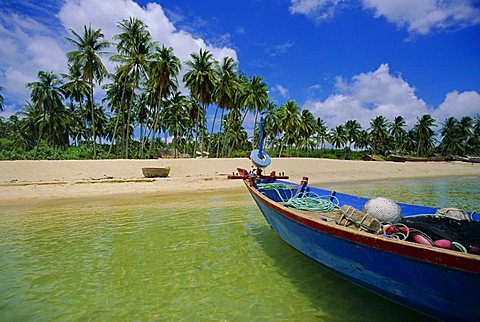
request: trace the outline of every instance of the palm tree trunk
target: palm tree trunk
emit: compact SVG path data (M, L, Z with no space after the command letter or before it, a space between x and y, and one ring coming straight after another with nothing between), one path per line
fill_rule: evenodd
M143 156L143 123L140 123L140 147L139 156L142 160Z
M220 135L222 131L222 127L223 123L222 124L224 113L224 108L222 108L221 116L220 119L220 123L219 134L217 146L216 157L217 159L219 156L220 139Z
M217 105L215 110L214 117L212 124L212 127L210 133L211 133L211 137L209 141L209 143L207 149L207 153L208 153L210 149L213 136L213 132L215 123L218 110L218 105Z
M154 118L154 122L153 127L151 140L150 147L149 151L151 155L153 151L154 141L154 137L156 133L158 123L158 119L160 112L162 97L162 88L160 88L159 97L159 101L157 105L157 108L155 112Z
M92 127L92 134L93 146L94 156L93 154L94 160L96 157L96 147L95 128L94 111L93 92L93 79L91 79L90 82L90 97L91 109Z
M133 100L135 95L135 87L136 89L138 85L136 83L135 86L134 85L133 90L132 95L130 99L130 103L128 107L128 111L126 129L126 134L125 153L126 159L128 159L129 153L129 138L130 122L131 112L131 108L133 104Z
M116 123L114 131L112 138L111 144L110 145L108 154L110 155L117 132L118 128L120 113L123 101L126 88L126 79L123 87L121 99L120 104L120 108L118 112L117 110L117 116Z

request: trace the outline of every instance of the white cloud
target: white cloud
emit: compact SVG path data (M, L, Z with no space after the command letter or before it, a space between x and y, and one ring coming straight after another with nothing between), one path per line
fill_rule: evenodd
M91 24L93 28L101 28L106 40L111 41L113 36L118 33L117 23L130 17L137 17L147 24L153 40L174 48L174 52L182 62L190 59L190 54L202 48L209 50L215 58L219 60L226 56L238 59L235 50L226 46L214 46L204 39L194 36L190 33L176 28L159 4L149 2L144 8L132 0L66 0L58 13L52 12L52 16L56 14L61 25L53 26L44 24L39 20L13 13L3 12L0 16L0 38L2 42L0 49L0 66L3 75L1 85L4 89L2 94L8 103L12 103L20 107L29 96L29 92L25 87L25 83L36 79L37 71L44 70L59 73L67 71L67 64L66 53L72 49L71 45L65 40L63 36L72 36L69 31L70 27L81 34L83 30L83 26ZM103 61L109 70L113 72L113 65L105 56ZM54 20L47 17L49 22ZM109 50L114 51L113 47Z
M480 9L476 7L473 0L403 0L399 1L391 0L361 0L365 9L372 10L377 18L383 16L390 22L395 24L400 27L406 27L410 33L427 34L433 30L450 29L461 28L480 24ZM289 10L293 14L303 14L310 18L316 22L320 22L332 18L335 14L335 12L350 5L344 0L291 0Z
M376 17L384 16L389 21L401 27L405 26L411 32L422 34L426 34L435 29L446 29L463 27L480 24L480 9L474 7L473 1L467 0L405 0L401 1L381 0L363 0L363 4L365 8L373 9Z
M437 120L438 122L442 122L448 118L452 116L458 118L465 116L471 116L480 115L480 94L475 91L467 91L459 93L458 91L450 91L446 96L445 100L433 114L433 115Z
M318 22L326 20L334 16L335 11L337 6L345 0L291 0L291 5L289 8L290 13L295 14L303 14Z
M146 7L142 7L132 0L121 1L113 0L67 0L59 13L59 17L66 30L73 29L77 31L82 30L83 26L90 23L95 28L101 28L107 39L112 39L114 35L118 33L117 23L130 17L137 17L147 25L153 40L174 48L174 53L179 57L182 62L190 59L190 54L194 52L198 52L200 48L208 49L216 59L220 60L225 56L229 56L237 60L236 52L232 49L227 47L215 47L209 44L203 39L192 36L192 34L182 30L178 30L165 14L163 9L158 3L148 3Z
M416 122L418 118L425 114L431 114L440 123L450 116L460 117L468 115L473 116L480 113L480 94L474 91L460 93L456 91L448 93L444 102L437 108L430 107L420 98L416 96L414 88L399 75L391 75L388 64L382 64L378 69L372 72L362 73L353 77L350 83L337 76L337 93L331 95L323 101L309 100L303 105L311 110L313 114L324 119L329 127L344 124L347 120L354 119L358 120L364 128L368 128L371 120L377 116L382 115L391 121L399 114L405 118L408 126L412 127Z
M278 93L282 98L286 98L289 94L289 93L288 89L283 86L279 84L277 84L273 87L273 91Z

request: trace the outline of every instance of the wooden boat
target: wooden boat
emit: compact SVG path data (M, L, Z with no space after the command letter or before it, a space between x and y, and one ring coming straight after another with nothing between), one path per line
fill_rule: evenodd
M333 220L334 214L321 212L309 212L287 207L278 195L259 188L260 183L287 184L295 190L303 190L322 196L335 196L339 202L338 206L349 205L362 210L367 199L308 186L308 178L303 178L301 186L279 179L287 177L276 175L274 171L268 176L262 176L260 171L254 174L243 169L237 169L239 173L228 176L232 179L243 179L246 187L261 211L267 222L279 237L294 248L321 265L350 281L399 303L442 320L453 321L480 321L480 255L428 246L408 241L397 240L386 236L339 225ZM403 217L411 217L421 214L432 217L438 209L429 207L406 204L399 204ZM480 217L470 213L473 221L479 221ZM291 194L285 193L284 197L289 198Z
M396 162L437 162L452 161L452 158L447 156L429 157L418 157L408 156L390 155L390 160Z
M168 176L171 169L169 168L171 167L144 167L146 168L142 168L142 172L145 177L149 178L162 177L166 177Z
M480 163L480 157L465 157L455 156L454 159L456 161L466 162L473 163Z

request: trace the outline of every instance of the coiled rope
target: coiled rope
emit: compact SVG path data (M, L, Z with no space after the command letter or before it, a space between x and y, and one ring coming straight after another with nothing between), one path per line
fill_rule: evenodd
M296 189L293 186L281 183L260 183L257 185L259 190L274 190L285 205L299 210L308 211L331 212L336 207L338 207L339 201L335 196L330 195L320 196L313 192L303 192L299 191L295 193ZM291 193L282 195L281 191L285 191L286 190ZM293 196L289 198L283 196Z

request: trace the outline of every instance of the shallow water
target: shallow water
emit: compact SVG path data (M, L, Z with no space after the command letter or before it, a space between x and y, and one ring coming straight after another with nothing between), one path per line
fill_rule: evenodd
M49 320L221 320L356 321L360 320L383 321L426 320L425 316L384 299L344 280L317 265L282 242L267 225L250 196L246 192L236 193L222 192L179 196L137 196L6 203L0 209L0 321ZM416 188L426 184L433 191L424 196L415 190L415 197L424 203L434 203L440 200L468 200L451 191L452 183L446 179L438 181L410 181ZM390 183L359 183L357 187L338 184L331 188L348 192L360 191L366 197L391 193L396 197L400 196L399 189L411 183L405 180L406 184ZM467 179L453 185L471 187ZM478 202L478 190L469 198ZM441 197L439 191L447 191L445 195ZM407 194L413 188L404 188ZM428 188L417 188L422 192Z

